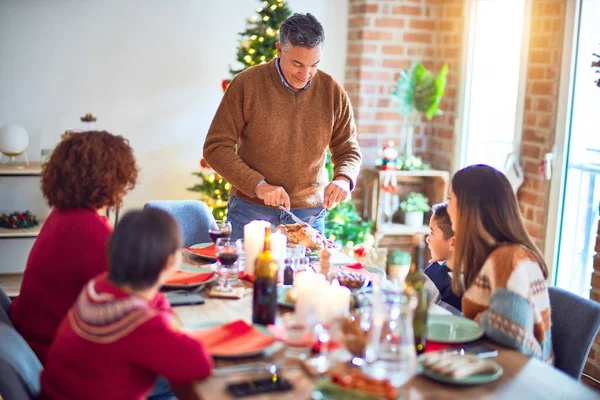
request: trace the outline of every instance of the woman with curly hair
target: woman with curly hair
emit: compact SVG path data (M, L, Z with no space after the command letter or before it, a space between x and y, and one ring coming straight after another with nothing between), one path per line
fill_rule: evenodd
M92 278L108 270L107 248L112 229L106 216L106 210L119 205L125 194L135 186L138 174L138 169L132 149L125 138L105 132L91 131L65 135L42 168L41 188L45 198L52 209L35 242L28 258L19 297L11 305L10 316L16 328L26 340L43 364L47 350L53 341L57 328L82 289Z

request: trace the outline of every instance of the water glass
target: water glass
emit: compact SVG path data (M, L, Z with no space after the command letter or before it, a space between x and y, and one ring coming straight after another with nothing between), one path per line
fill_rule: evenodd
M303 318L300 318L296 313L289 313L283 317L284 326L286 331L284 341L286 345L285 356L291 359L305 359L308 355L314 342L314 333L313 326Z
M362 369L366 374L376 379L389 379L393 386L400 387L410 379L416 371L416 353L412 323L413 311L416 305L416 299L402 292L384 290L373 296L373 304L371 312L371 322L367 340Z

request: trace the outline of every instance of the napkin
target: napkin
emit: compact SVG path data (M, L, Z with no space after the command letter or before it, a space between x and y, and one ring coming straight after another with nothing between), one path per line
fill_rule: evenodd
M205 282L214 276L214 272L202 273L197 273L185 272L180 270L176 270L175 272L170 275L165 283L167 285L183 285L200 284Z
M424 353L436 352L438 351L445 350L457 347L459 347L465 344L466 343L444 343L426 340L425 348Z
M240 271L238 277L239 275L239 279L247 281L251 283L254 283L254 276L246 273L245 271ZM277 282L279 283L282 281L278 277Z
M210 245L210 246L202 248L197 248L187 247L185 248L194 254L202 257L215 258L217 257L217 248L216 244L215 244Z
M213 356L224 356L228 357L243 356L246 354L258 352L265 349L278 340L275 337L262 332L260 330L243 320L237 320L224 325L206 329L190 331L190 335L201 342Z

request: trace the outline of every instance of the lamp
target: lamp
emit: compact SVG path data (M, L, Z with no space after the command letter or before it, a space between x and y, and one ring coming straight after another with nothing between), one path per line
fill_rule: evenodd
M15 124L8 124L0 127L0 152L8 157L10 162L14 162L16 157L23 153L28 164L27 157L25 151L29 143L29 137L27 131L22 126Z

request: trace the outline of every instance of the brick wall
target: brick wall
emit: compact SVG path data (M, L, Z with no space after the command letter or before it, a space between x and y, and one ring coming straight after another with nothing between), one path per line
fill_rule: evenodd
M592 289L590 294L590 298L597 302L600 302L600 219L598 222L598 228L595 247L595 254L593 263L594 267L594 271L592 275ZM598 380L600 380L600 333L595 339L595 341L589 355L588 360L584 369L584 373L588 374Z
M455 133L454 126L457 106L464 21L464 0L349 0L348 43L348 60L346 70L346 87L354 106L359 133L359 141L365 157L365 165L372 165L384 143L392 139L398 144L403 143L402 119L397 113L390 99L390 93L401 69L420 59L427 68L437 71L446 62L450 68L446 93L441 105L445 115L430 121L420 121L415 137L415 152L431 163L436 168L449 170L452 164ZM549 183L542 178L540 167L546 153L550 152L555 140L555 136L566 7L565 0L533 0L532 8L521 157L525 173L525 180L519 192L519 201L528 231L539 247L543 249L549 196ZM598 337L590 355L585 372L600 380L600 337ZM600 302L600 254L595 256L591 298ZM360 209L360 186L354 199ZM595 252L600 252L600 227Z
M529 50L523 132L521 150L522 161L525 172L525 180L519 192L520 205L528 231L539 247L543 250L550 187L549 182L541 177L540 164L544 159L545 154L550 152L554 143L559 89L566 6L565 0L533 0Z
M365 165L373 165L384 143L392 139L401 150L404 145L403 118L397 112L391 100L391 90L398 78L402 68L409 67L416 61L422 61L425 67L436 73L445 62L450 69L445 97L439 106L446 113L430 122L422 120L415 129L414 151L437 168L449 170L452 162L453 133L460 62L463 21L463 0L349 0L348 47L345 87L351 99L359 132L358 139L363 153ZM360 210L361 204L360 180L354 198Z

